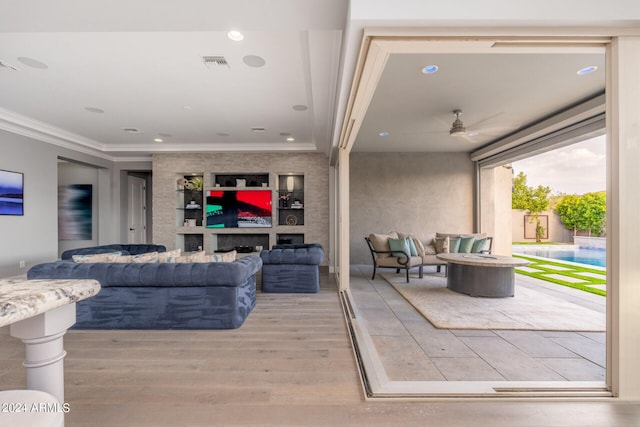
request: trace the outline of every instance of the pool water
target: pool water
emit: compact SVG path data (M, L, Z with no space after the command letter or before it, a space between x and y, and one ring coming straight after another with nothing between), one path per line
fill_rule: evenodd
M566 261L602 267L606 267L606 249L590 248L572 246L546 247L540 246L513 245L512 250L514 254L529 255L564 261Z

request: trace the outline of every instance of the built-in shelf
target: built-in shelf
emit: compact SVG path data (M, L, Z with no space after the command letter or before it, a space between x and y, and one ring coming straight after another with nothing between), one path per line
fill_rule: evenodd
M282 174L278 176L278 225L285 226L304 226L304 175L300 174Z

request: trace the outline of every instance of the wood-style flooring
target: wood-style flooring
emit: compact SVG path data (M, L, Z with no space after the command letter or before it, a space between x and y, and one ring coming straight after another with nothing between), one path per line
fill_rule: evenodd
M640 425L640 404L607 400L565 401L403 401L385 400L367 401L364 396L337 292L331 276L324 275L320 294L309 295L269 295L259 293L257 305L241 329L225 331L69 331L65 337L65 394L71 410L66 416L66 426L430 426L487 426L502 427L525 426L613 426L628 427ZM7 327L0 329L0 390L24 388L24 344L10 336Z

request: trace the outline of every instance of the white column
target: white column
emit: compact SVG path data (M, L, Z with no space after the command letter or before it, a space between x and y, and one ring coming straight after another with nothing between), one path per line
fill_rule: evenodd
M625 399L640 399L640 365L637 360L640 349L640 247L637 240L640 235L640 222L637 217L640 210L640 196L638 189L640 182L640 98L640 37L621 37L614 39L608 53L607 82L608 175L607 202L607 308L608 316L607 350L607 375L614 394Z
M63 337L67 329L75 323L76 317L75 302L10 325L10 335L20 339L26 344L26 357L23 363L26 369L27 388L31 390L41 390L54 396L62 405L64 401L64 369L63 360L66 354L63 348Z

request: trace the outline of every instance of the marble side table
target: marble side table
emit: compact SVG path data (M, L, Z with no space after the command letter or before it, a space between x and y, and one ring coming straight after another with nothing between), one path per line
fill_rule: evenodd
M69 327L76 322L75 302L97 295L101 287L96 280L43 280L5 279L0 281L0 326L10 325L10 335L21 339L26 346L26 357L23 364L26 369L27 388L31 390L39 390L52 394L62 405L64 402L64 377L63 360L66 354L63 348L63 336Z

